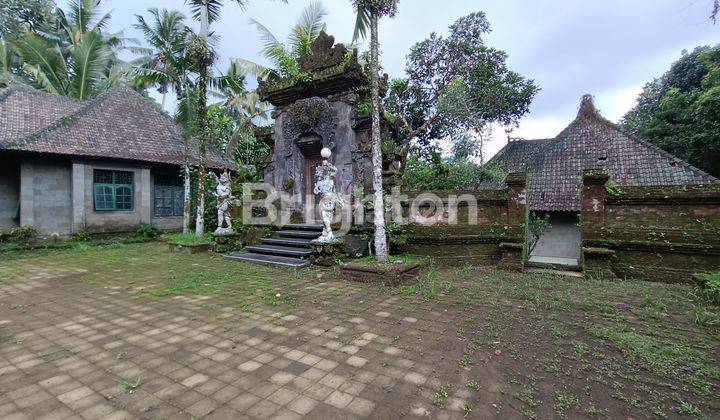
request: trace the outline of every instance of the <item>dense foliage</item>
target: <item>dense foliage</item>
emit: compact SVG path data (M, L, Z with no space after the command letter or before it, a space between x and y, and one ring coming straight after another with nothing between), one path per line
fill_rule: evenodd
M27 9L29 22L15 26L12 30L21 32L10 33L11 37L6 43L12 48L2 47L6 56L3 62L12 61L18 64L0 67L0 77L28 83L38 88L49 92L81 99L91 98L109 87L122 81L128 81L129 65L118 58L118 54L124 47L125 39L118 34L107 33L106 28L111 15L100 13L100 0L73 0L68 3L67 10L57 9L49 16L45 15L47 5L29 3L38 9ZM19 8L24 11L24 2Z
M663 149L716 176L720 176L720 46L712 47L697 47L693 52L685 52L664 75L646 84L638 99L637 105L625 115L621 123L626 130L648 140Z
M0 38L14 40L20 38L28 31L33 32L49 24L53 21L53 10L55 5L52 0L0 0Z
M502 181L506 174L499 166L489 164L480 165L469 160L442 159L437 155L431 160L412 155L408 159L403 176L403 181L406 188L413 190L475 190L485 181Z
M399 125L401 149L406 156L411 142L416 139L418 148L433 149L431 139L454 138L467 131L482 132L491 123L496 122L506 125L516 124L519 119L528 112L530 103L539 89L532 80L526 79L506 66L507 54L486 45L484 37L490 32L490 26L484 13L478 12L459 19L451 26L449 35L445 37L433 33L425 40L412 47L406 67L407 79L393 80L390 84L390 92L385 104L386 109L396 116Z

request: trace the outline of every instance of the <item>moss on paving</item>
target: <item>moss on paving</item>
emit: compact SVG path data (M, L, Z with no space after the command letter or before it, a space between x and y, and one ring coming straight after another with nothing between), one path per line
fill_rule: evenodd
M499 415L520 413L526 417L612 417L634 415L653 417L718 417L720 408L716 397L720 391L720 307L699 298L692 285L665 284L636 281L608 281L560 277L546 274L519 274L478 267L434 268L417 285L395 288L341 282L333 270L309 268L296 270L225 261L215 254L173 254L159 242L85 249L77 249L35 254L41 263L89 270L76 278L89 284L124 289L142 299L170 299L180 296L190 297L215 296L200 303L209 311L232 305L248 311L271 308L281 314L277 320L304 305L333 311L347 296L360 294L367 301L395 296L390 311L405 316L433 313L458 322L421 322L394 339L391 345L421 356L446 348L426 337L450 337L463 345L461 351L442 355L461 369L493 362L506 381L500 394L512 397L512 404L497 405ZM28 260L0 263L0 277L19 274ZM339 309L350 314L367 310L361 303ZM313 287L319 281L332 282L333 288Z

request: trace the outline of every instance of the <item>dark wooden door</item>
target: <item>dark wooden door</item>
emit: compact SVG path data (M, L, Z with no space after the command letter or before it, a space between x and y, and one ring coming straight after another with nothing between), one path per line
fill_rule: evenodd
M314 193L316 168L320 166L322 162L322 158L318 156L316 157L306 157L305 189L306 199L306 206L312 206L313 210L312 214L315 218L315 220L319 220L318 204L319 200L319 196Z

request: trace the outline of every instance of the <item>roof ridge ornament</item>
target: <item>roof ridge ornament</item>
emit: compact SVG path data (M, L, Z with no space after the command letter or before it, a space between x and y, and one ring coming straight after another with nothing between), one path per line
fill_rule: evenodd
M580 106L577 117L588 117L603 118L594 103L594 95L587 93L582 96Z
M302 55L299 59L299 63L301 71L310 72L321 70L339 65L345 60L348 50L344 44L340 43L335 44L335 38L324 31L322 31L310 45L310 54ZM356 56L358 50L353 50L353 55Z

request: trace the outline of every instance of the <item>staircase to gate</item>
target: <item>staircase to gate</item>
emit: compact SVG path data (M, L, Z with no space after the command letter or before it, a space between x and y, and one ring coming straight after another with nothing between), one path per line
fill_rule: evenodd
M253 263L294 267L303 267L310 264L309 258L312 253L310 242L320 236L323 228L321 224L290 224L282 227L282 229L275 232L272 237L261 239L261 245L249 245L245 247L245 251L223 255L226 259Z

